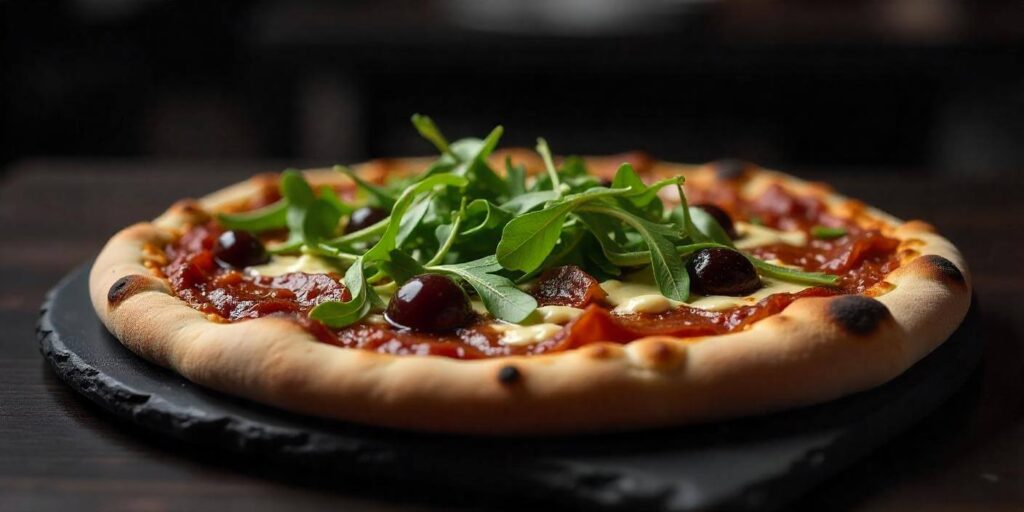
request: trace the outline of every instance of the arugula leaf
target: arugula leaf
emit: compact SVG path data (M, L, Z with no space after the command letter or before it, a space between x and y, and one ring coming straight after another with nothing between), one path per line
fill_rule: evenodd
M510 270L518 270L529 273L538 268L545 260L559 239L565 219L570 212L584 204L604 198L628 193L628 189L609 189L599 188L564 197L562 200L554 202L543 209L517 217L507 224L503 230L501 239L496 250L496 257L503 267Z
M411 118L411 122L422 137L429 141L442 153L450 153L449 144L439 129L430 117L418 114L413 114Z
M406 253L400 250L394 250L389 253L389 259L386 261L382 261L378 264L384 272L388 274L394 282L400 285L404 283L413 277L427 272L424 266Z
M451 144L450 149L451 154L460 162L469 163L486 160L495 149L503 133L503 127L499 125L494 128L483 140L472 138L461 139Z
M459 237L461 224L466 214L466 203L464 198L459 210L456 214L451 225L439 225L436 234L440 235L443 231L447 231L440 246L435 254L425 265L436 265L442 262L447 254L454 244L455 240ZM446 230L441 228L447 228Z
M734 247L733 242L724 229L717 221L714 217L701 208L693 207L689 207L688 209L693 226L712 241L728 247Z
M514 217L513 213L484 199L475 199L468 204L465 211L466 217L470 218L483 216L482 220L475 225L462 231L462 235L473 235L483 231L497 228L506 224Z
M617 171L612 183L613 188L629 188L630 192L623 197L628 201L625 205L635 207L634 213L639 214L651 220L661 220L663 215L664 207L662 202L658 195L659 191L664 187L679 183L682 178L676 177L662 179L648 187L635 172L630 163L623 163Z
M414 203L407 211L400 221L400 225L399 230L396 236L396 244L399 248L404 245L406 241L420 225L427 212L434 194L428 194Z
M294 169L287 169L282 172L280 187L282 195L288 202L292 206L297 206L304 207L313 202L316 197L314 192L308 183L300 172Z
M470 285L480 297L488 311L497 318L505 321L517 323L523 321L537 309L537 302L532 296L520 290L507 278L491 273L499 271L502 267L494 256L489 256L478 260L460 264L432 266L427 269L434 271L458 277Z
M370 183L361 178L358 174L348 167L340 165L335 165L333 170L343 173L355 182L358 188L363 190L381 207L387 210L393 209L396 199L382 187L377 186Z
M539 266L516 280L517 283L524 283L535 277L545 269L557 266L568 264L573 261L575 255L574 250L579 244L583 237L584 233L582 229L577 229L574 223L569 222L565 227L558 241L553 249ZM578 260L574 263L581 263Z
M387 259L391 250L397 248L397 240L401 219L417 196L440 186L451 187L465 187L468 182L465 178L451 174L440 174L428 177L406 189L395 203L386 228L377 243L364 254L364 260L370 262Z
M618 168L611 184L611 188L626 188L630 189L630 194L635 195L642 193L646 188L646 186L633 169L631 163L623 163Z
M286 214L286 224L289 230L289 238L281 245L272 249L271 252L275 254L297 250L302 244L304 240L303 235L306 216L309 206L317 199L315 194L301 173L293 169L287 169L282 173L280 187L282 195L289 205Z
M506 173L505 174L505 179L509 196L513 198L522 195L526 193L526 168L522 165L512 165L511 157L507 156L505 162Z
M256 232L264 231L286 227L288 204L286 200L282 199L258 209L236 214L221 213L217 215L218 223L228 229Z
M839 281L839 276L824 273L803 271L775 265L769 263L749 255L745 255L763 276L801 284L824 286L833 287L838 285Z
M558 241L566 217L575 206L571 203L563 203L518 217L507 224L503 230L502 237L496 249L496 257L504 268L526 272L531 272L540 266Z
M688 300L690 291L689 276L684 265L673 244L665 238L666 230L671 232L671 227L653 223L622 210L611 207L599 205L585 205L581 210L597 213L617 218L634 228L643 238L647 245L650 253L652 267L656 281L662 294L668 298L682 302Z
M588 174L585 159L575 155L566 157L561 168L561 175L568 177L581 177L592 178L594 177Z
M820 239L829 240L844 237L847 233L846 229L839 227L831 227L818 225L811 228L810 232L813 237Z
M321 199L317 199L310 204L305 210L302 220L301 229L301 236L304 243L313 247L322 240L334 235L341 215L335 207L328 201Z
M319 321L332 328L341 328L361 320L370 310L374 301L368 298L368 294L375 293L367 285L363 270L364 259L360 256L347 270L343 280L351 298L348 302L332 301L322 302L309 312L309 318Z
M549 190L529 192L514 197L500 206L504 209L520 214L528 212L545 203L558 199L558 195L555 191Z
M556 198L561 198L561 186L557 170L554 165L550 150L546 140L542 138L538 138L537 141L536 151L541 155L544 165L552 184L552 190L555 192Z
M319 190L320 198L330 203L338 211L340 215L350 215L355 209L349 205L342 202L332 187L324 185L320 187Z
M451 153L460 163L451 170L452 174L469 178L468 184L470 195L490 199L496 199L500 196L508 196L507 183L493 171L487 163L487 159L496 147L503 133L503 127L497 126L484 140L472 139L462 139L450 145Z
M674 221L680 224L682 234L689 237L695 242L709 242L713 241L711 237L707 235L695 226L691 216L691 209L688 204L685 194L682 187L682 178L676 185L680 200L680 204L672 211L670 217Z

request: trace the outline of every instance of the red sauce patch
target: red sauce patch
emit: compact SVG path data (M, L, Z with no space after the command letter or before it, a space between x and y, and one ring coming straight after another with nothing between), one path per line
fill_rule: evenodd
M237 320L262 317L277 313L305 315L311 309L321 302L333 300L349 300L349 295L336 275L320 274L290 273L274 277L259 277L247 276L236 270L223 268L215 262L212 251L215 241L221 230L216 226L211 224L193 228L166 249L170 263L162 269L178 296L195 308L205 313L216 314L228 320Z
M832 240L810 239L807 246L799 247L782 244L775 244L754 248L750 252L761 259L776 260L811 271L824 272L840 276L839 289L846 293L859 293L879 282L899 265L895 253L900 241L884 236L876 230L863 230L853 226L847 226L848 234L838 239Z

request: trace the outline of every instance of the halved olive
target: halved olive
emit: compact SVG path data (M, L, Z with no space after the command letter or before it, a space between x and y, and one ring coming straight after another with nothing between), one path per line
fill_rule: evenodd
M214 257L221 265L239 268L267 263L270 257L260 240L246 231L228 230L219 236L213 250Z
M746 257L734 250L722 248L708 248L701 250L694 254L687 266L694 290L703 295L718 295L739 296L746 295L755 291L761 286L761 282L754 266Z
M724 210L716 205L710 203L694 204L694 207L702 209L715 219L718 224L722 227L730 239L737 239L737 233L734 224L729 214Z
M348 222L343 231L345 235L371 226L379 222L388 216L389 212L381 208L369 206L365 206L357 209L350 215Z
M436 332L450 331L469 324L475 315L466 292L450 278L439 274L422 274L412 278L401 286L390 300L385 315L387 321L397 327L423 331Z

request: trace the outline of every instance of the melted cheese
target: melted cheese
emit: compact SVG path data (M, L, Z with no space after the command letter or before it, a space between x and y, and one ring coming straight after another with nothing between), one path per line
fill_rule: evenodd
M561 325L550 323L542 323L538 324L524 326L513 324L500 324L493 326L498 330L504 332L499 341L499 344L513 346L523 346L538 343L547 339L553 336L563 328Z
M340 275L344 274L344 270L330 261L310 254L304 254L300 256L274 255L268 263L261 265L245 267L246 274L272 277L294 272L300 272L312 274L333 272Z
M543 306L536 309L542 322L546 323L561 324L565 324L577 318L583 313L582 309L566 306Z
M614 306L613 312L619 314L648 313L660 313L684 304L680 302L671 300L661 294L648 268L629 275L623 281L611 280L601 283L602 289L607 293L606 302ZM771 295L781 293L795 293L811 287L809 286L761 277L762 287L749 295L737 297L727 296L704 296L693 294L685 305L706 310L719 311L739 306L752 305Z
M807 237L805 232L801 231L781 231L763 226L741 222L736 222L735 225L739 237L735 242L736 247L740 249L750 249L756 247L773 244L780 243L797 246L803 246L807 244Z

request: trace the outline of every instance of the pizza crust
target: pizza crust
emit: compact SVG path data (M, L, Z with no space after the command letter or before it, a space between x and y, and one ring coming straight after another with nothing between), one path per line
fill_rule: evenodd
M151 270L146 248L169 242L183 226L206 219L209 211L237 208L260 189L256 179L225 188L197 201L181 201L153 222L137 224L117 233L99 254L90 274L91 299L102 322L130 350L203 386L302 414L404 429L492 435L578 433L702 422L823 402L880 385L896 377L943 342L963 320L971 300L970 276L958 250L926 224L918 221L902 222L869 208L864 221L886 223L888 234L902 240L902 265L885 280L893 287L860 295L798 299L785 310L737 333L699 338L647 337L627 344L599 343L560 353L461 361L437 356L397 356L322 344L292 320L270 317L231 323L215 322L174 296L165 280ZM782 173L756 171L758 178L826 194L836 209L850 204L848 200ZM372 178L391 172L412 172L424 160L391 160L363 165L359 171ZM655 163L655 172L683 172L692 180L723 179L708 168ZM340 173L322 170L306 173L312 183L349 183Z

